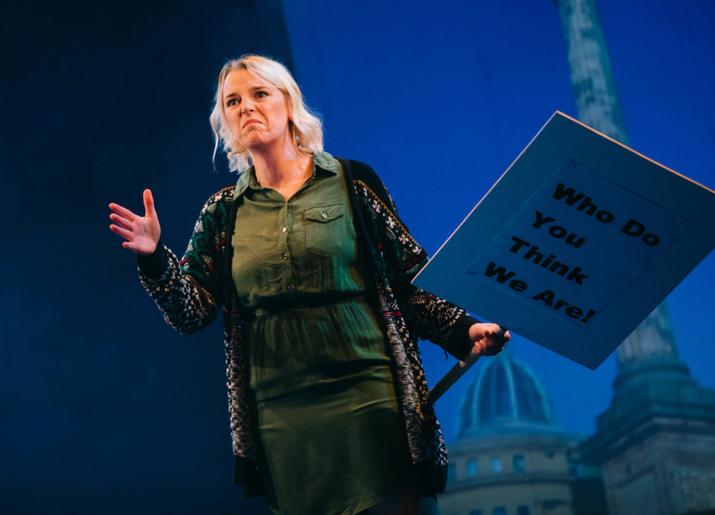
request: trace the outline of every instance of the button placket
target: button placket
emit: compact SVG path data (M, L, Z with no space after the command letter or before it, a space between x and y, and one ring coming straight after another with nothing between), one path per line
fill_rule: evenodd
M292 263L290 261L289 240L291 236L291 232L287 229L292 226L292 215L291 211L292 205L290 198L284 205L282 226L281 229L284 250L282 256L284 264L285 264L283 277L285 278L284 284L286 289L289 293L294 293L296 289L293 283Z

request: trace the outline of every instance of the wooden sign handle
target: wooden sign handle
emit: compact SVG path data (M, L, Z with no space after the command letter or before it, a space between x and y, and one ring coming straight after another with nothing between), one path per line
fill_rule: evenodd
M440 380L429 392L429 400L430 404L434 404L440 397L480 359L481 354L475 353L471 353L464 361L460 361L448 372ZM506 328L502 327L500 331L494 337L503 339L503 338L507 330Z

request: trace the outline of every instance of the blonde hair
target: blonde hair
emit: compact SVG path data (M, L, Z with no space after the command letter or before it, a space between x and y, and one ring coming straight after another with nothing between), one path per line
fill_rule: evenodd
M249 71L278 89L287 97L290 106L291 116L288 125L292 139L298 150L312 155L323 151L323 139L322 122L306 105L299 87L286 67L277 61L256 54L248 54L226 62L219 73L214 105L209 120L215 137L214 160L220 143L227 156L230 170L242 172L252 166L249 151L238 143L226 121L223 102L223 85L229 72L239 69L244 69Z

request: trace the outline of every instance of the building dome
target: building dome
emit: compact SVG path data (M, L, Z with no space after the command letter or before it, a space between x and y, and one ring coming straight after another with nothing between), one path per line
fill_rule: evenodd
M475 377L462 399L457 424L458 438L481 436L508 432L549 433L560 431L553 414L551 403L539 381L531 369L524 363L513 358L508 350L489 361Z

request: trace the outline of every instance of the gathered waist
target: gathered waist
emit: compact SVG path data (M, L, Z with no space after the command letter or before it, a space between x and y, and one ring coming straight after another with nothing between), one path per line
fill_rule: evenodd
M325 294L305 294L293 295L287 294L283 296L262 300L260 304L249 310L249 313L255 318L275 315L294 310L320 308L343 303L349 303L357 301L368 302L365 293L360 291L353 292L341 292Z
M377 316L361 294L349 297L313 298L311 302L278 305L276 309L260 308L255 310L255 315L249 327L249 352L251 367L251 389L261 397L298 389L308 384L339 382L356 374L360 375L372 369L367 375L373 375L377 371L373 367L389 367L390 360L386 352L385 339ZM383 368L376 375L385 374Z

